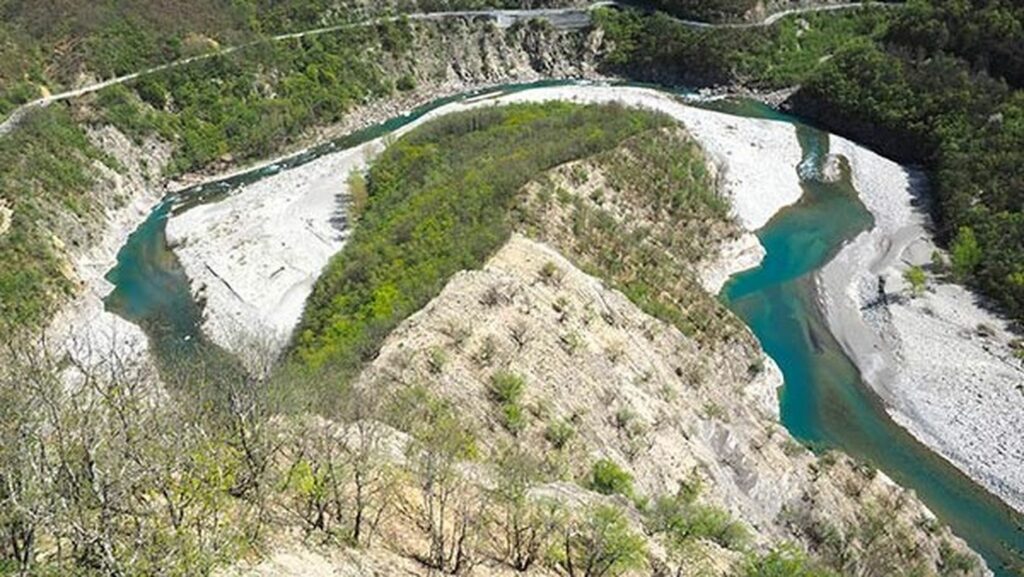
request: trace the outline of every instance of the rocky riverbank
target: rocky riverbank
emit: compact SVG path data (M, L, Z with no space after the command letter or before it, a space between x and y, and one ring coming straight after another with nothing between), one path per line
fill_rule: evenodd
M122 170L117 172L97 161L93 166L98 174L94 195L104 202L106 223L96 242L83 250L67 252L69 263L67 274L82 288L76 297L56 314L46 330L47 343L51 350L65 352L87 366L96 367L116 357L117 363L144 359L148 349L146 337L140 327L106 310L103 301L115 287L104 277L116 265L118 252L141 222L145 220L165 192L164 187L152 184L158 180L160 171L170 157L169 147L153 138L137 144L113 127L90 130L89 139L117 161Z
M1024 511L1024 366L1009 347L1014 338L1007 321L982 308L979 297L949 281L931 265L936 247L931 236L924 176L839 137L832 137L832 151L849 158L854 184L876 224L843 249L818 275L818 284L831 330L858 367L867 383L880 395L894 420L1014 508ZM912 265L929 269L926 289L916 295L903 275ZM879 283L884 282L885 297L879 292Z

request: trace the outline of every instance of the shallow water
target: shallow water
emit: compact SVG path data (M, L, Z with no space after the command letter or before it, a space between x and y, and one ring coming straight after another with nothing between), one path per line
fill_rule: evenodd
M794 436L815 447L836 447L883 470L902 485L913 488L929 507L986 558L999 577L1024 574L1024 517L1012 511L890 421L876 396L864 387L856 369L832 337L820 315L812 275L848 240L872 224L870 215L859 202L848 180L828 185L807 178L803 201L777 215L758 235L768 254L761 267L737 275L723 290L723 300L746 321L784 373L786 383L781 396L782 421ZM201 306L194 303L184 271L166 244L165 231L167 216L198 203L213 202L242 186L284 169L298 166L332 151L355 146L406 125L439 106L479 95L475 92L438 100L410 113L312 149L278 163L214 183L186 190L160 204L120 251L117 265L107 277L117 287L107 300L107 308L143 327L159 360L195 357L210 354L219 359L224 354L201 335ZM733 114L794 122L806 155L801 172L811 178L828 147L827 134L802 125L795 119L750 101L721 101L705 106ZM569 81L546 82L500 87L506 92L573 82Z
M724 287L722 298L748 325L783 371L785 382L780 398L782 421L793 436L816 448L838 448L884 471L899 484L914 489L931 510L982 555L998 577L1020 575L1024 565L1024 518L968 479L965 475L912 437L889 418L876 395L865 387L857 370L830 333L820 311L813 273L828 261L843 244L871 225L871 216L857 198L846 173L844 180L830 185L814 179L816 166L828 151L828 135L772 111L748 104L717 104L717 108L730 107L732 112L795 122L806 160L801 169L805 193L801 202L781 212L757 233L768 254L761 266L737 275Z

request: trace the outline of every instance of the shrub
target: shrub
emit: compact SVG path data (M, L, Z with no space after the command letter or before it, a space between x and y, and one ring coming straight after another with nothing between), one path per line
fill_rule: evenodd
M556 419L548 423L544 433L545 439L553 445L557 449L563 449L575 435L575 430L570 423L562 419Z
M595 462L592 466L587 485L590 489L605 495L619 494L632 499L634 495L633 482L632 476L613 461L609 459L602 459Z
M406 92L410 91L415 89L417 85L415 79L410 75L403 75L398 79L396 83L396 87L399 91Z
M632 530L623 512L613 506L599 506L590 510L583 518L574 520L567 524L562 533L561 544L553 549L551 561L569 577L614 577L631 570L643 569L646 565L647 548L643 536Z
M951 245L951 253L953 272L957 279L963 281L969 278L981 261L982 252L973 230L966 226L960 228Z
M749 541L749 533L743 524L733 519L727 511L713 506L698 504L694 502L696 495L684 487L676 495L659 497L654 503L647 515L647 526L652 532L665 534L672 546L681 549L689 542L695 539L707 539L713 541L723 547L734 550L742 550Z
M508 403L501 406L501 416L502 424L512 435L517 436L525 429L527 422L526 417L526 413L521 406L517 404Z
M766 554L749 556L744 566L743 577L838 577L834 572L818 567L807 558L806 554L791 545L784 545L773 549Z
M919 266L912 266L904 271L903 275L904 279L908 282L911 288L911 291L914 296L919 296L924 292L926 281L926 276L924 270Z
M492 375L489 392L495 401L504 404L516 404L520 401L525 390L525 383L522 377L511 372L501 370L496 372Z

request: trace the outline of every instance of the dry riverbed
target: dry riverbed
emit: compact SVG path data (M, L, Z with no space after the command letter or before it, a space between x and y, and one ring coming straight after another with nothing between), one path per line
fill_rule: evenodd
M854 184L877 223L850 243L817 276L829 326L870 386L881 396L892 419L1013 507L1024 512L1024 368L1010 348L1009 323L981 307L977 296L960 286L930 275L927 290L915 297L902 274L913 265L929 268L935 247L929 230L923 176L843 139L832 136L832 151L850 159ZM887 297L879 298L879 279L884 277Z

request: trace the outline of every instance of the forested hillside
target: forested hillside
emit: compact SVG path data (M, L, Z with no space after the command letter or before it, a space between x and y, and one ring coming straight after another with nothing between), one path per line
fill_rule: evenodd
M930 171L940 236L950 244L953 276L979 288L1015 318L1024 318L1024 94L1021 85L1024 44L1024 8L1013 2L916 0L903 10L863 10L842 15L806 15L763 30L689 30L662 16L641 17L634 14L604 13L603 24L616 46L609 61L611 68L630 75L640 70L646 79L703 85L736 83L763 89L802 85L790 102L794 110L839 133L847 134L904 161L924 164Z
M370 203L350 241L318 280L297 333L297 357L305 364L318 368L328 365L343 382L356 374L364 362L374 357L383 338L402 320L434 298L455 271L477 268L507 239L510 229L509 213L515 193L534 175L569 160L605 151L631 135L668 122L666 118L605 107L578 108L565 105L511 107L470 113L437 122L388 148L369 175ZM477 150L493 150L493 156L478 157Z
M366 0L176 0L169 2L149 0L102 0L95 2L64 0L41 2L30 0L0 0L0 119L21 103L80 84L87 79L102 79L134 72L153 66L272 35L402 13L475 9L490 7L540 7L573 4L572 0L391 0L381 2Z

